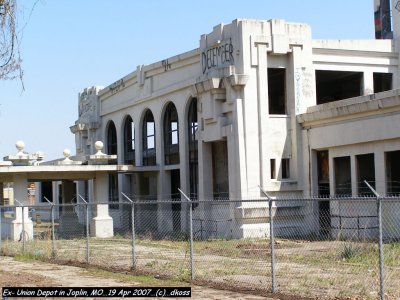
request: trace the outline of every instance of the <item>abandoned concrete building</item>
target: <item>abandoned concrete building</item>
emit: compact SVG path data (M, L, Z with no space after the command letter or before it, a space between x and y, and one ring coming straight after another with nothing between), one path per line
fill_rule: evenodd
M113 173L108 175L107 188L110 215L117 230L124 221L123 207L117 204L123 201L121 192L138 201L180 199L179 188L193 199L207 200L206 204L197 206L194 210L196 218L230 220L221 229L221 233L244 237L267 235L268 225L266 214L267 203L229 202L224 200L260 199L263 195L259 187L273 197L356 196L370 194L363 181L367 179L380 195L400 195L400 159L400 0L375 0L376 40L313 40L310 26L281 20L256 20L238 19L229 24L215 26L211 32L200 37L199 48L147 65L140 65L134 71L106 87L95 86L86 88L79 94L79 117L70 130L75 134L77 159L93 153L95 141L104 141L106 154L118 156L114 164L131 165L131 171L125 174ZM138 217L154 220L148 226L156 230L185 230L185 212L172 208L172 214L160 214L155 207L144 212L137 211ZM298 203L276 201L276 215L282 212L299 216L309 209L317 213L332 213L336 208L324 201L305 207ZM39 194L57 200L58 189L50 182L42 181ZM91 181L77 181L76 192L90 199L94 197ZM303 222L315 222L315 228L322 224L306 218L294 218L290 228L294 233L304 230Z

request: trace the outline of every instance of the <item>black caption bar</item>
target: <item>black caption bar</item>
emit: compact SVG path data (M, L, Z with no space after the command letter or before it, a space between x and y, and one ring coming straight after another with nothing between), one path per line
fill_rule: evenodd
M191 297L191 287L2 287L3 292L2 295L4 299L11 297L123 297L167 297Z

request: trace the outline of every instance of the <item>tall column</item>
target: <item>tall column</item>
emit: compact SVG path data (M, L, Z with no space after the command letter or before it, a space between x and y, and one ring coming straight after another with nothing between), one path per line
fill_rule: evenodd
M3 182L0 182L0 206L3 206L4 204L4 186Z
M94 206L92 206L93 210L93 215L95 216L91 221L91 227L90 225L91 232L91 236L103 238L108 238L113 236L113 220L109 214L108 204L97 204ZM108 180L108 173L97 173L96 177L93 181L94 197L94 203L107 203L108 187L109 187Z
M264 187L270 179L268 175L270 174L270 168L268 150L268 141L267 137L269 129L268 118L269 113L268 98L268 73L267 52L267 48L268 44L265 42L257 43L257 55L258 59L257 76L258 102L258 125L259 139L258 137L259 145L259 176L260 174L259 182L260 186ZM253 181L251 188L257 187Z
M392 20L393 36L395 47L395 51L397 51L399 59L400 61L400 1L398 0L392 0L392 10L391 8L392 16ZM393 89L400 88L400 66L399 64L397 71L397 75L394 79L393 85Z

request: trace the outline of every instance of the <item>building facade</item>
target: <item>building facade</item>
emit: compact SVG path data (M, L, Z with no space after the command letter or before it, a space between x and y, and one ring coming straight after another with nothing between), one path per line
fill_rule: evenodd
M111 174L108 183L110 214L114 219L114 227L124 220L124 213L117 203L123 199L121 192L138 201L159 201L167 199L180 199L179 188L191 198L210 201L195 208L194 213L198 218L232 220L222 233L237 232L243 237L264 235L268 232L267 203L223 202L223 199L237 200L259 198L264 196L259 187L273 197L362 195L370 193L362 183L367 179L381 195L398 194L400 189L394 182L400 181L400 67L400 2L393 0L390 5L392 13L390 39L385 18L385 34L378 35L376 40L313 40L309 25L273 20L234 20L231 24L215 26L211 32L201 36L199 48L149 65L141 65L134 71L106 87L95 86L84 89L79 95L79 118L71 128L76 137L76 156L82 157L94 151L93 146L96 140L104 141L106 154L118 154L118 164L133 164L133 173L123 175ZM141 217L153 219L154 230L185 230L185 216L177 209L172 209L172 219L146 208ZM289 204L280 206L277 202L276 213L297 213L306 208ZM91 196L90 183L79 182L77 188L80 194ZM336 208L318 204L308 209L333 212ZM379 10L382 6L378 0L376 18L384 20ZM293 231L302 230L301 220Z

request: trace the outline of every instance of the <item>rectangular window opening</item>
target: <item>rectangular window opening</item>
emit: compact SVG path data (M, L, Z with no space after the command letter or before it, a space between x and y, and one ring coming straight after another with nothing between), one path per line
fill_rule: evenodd
M361 96L363 89L363 72L340 71L320 70L315 70L316 80L316 87L317 105L336 101L354 97Z
M386 175L387 191L387 195L392 196L399 196L400 194L400 150L398 151L393 151L387 152L385 153L386 165Z
M289 179L290 177L290 160L287 158L283 159L282 159L281 163L282 173L282 179Z
M286 69L282 68L268 68L268 96L269 110L269 114L287 114L286 107Z
M274 159L270 159L270 165L271 175L271 179L276 179L276 160Z
M334 167L335 191L335 195L338 196L351 196L352 192L351 179L351 163L350 156L345 156L347 157L335 157L333 161L334 161Z
M374 93L377 93L390 90L392 89L392 73L373 73L373 79Z
M375 190L375 173L374 154L372 153L370 154L356 155L357 172L358 192L358 196L374 196L374 195L370 188L366 185L364 181L367 181Z

